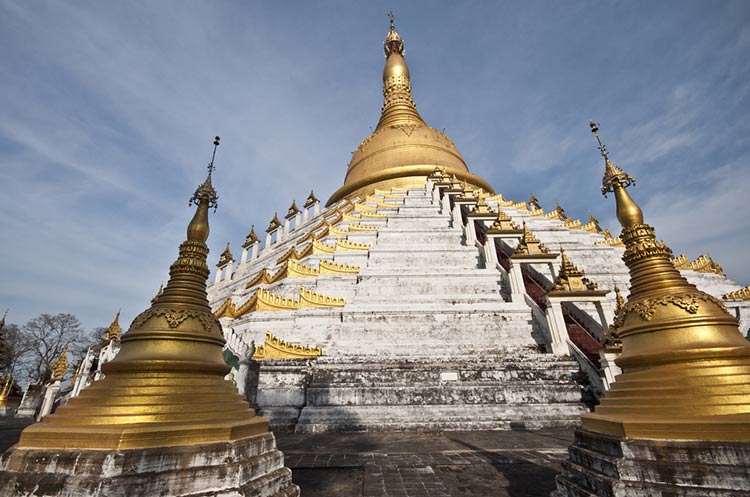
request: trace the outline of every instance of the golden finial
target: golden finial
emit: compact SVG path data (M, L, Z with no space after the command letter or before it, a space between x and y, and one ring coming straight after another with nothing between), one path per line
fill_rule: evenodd
M152 305L156 303L163 292L163 282L161 282L158 290L154 297L151 299L151 303Z
M589 125L592 133L595 137L599 145L599 149L605 160L605 172L603 178L601 191L605 198L608 192L614 192L616 198L617 212L617 217L623 228L643 223L643 214L640 208L632 199L625 189L635 183L635 179L626 173L620 168L611 163L606 148L602 143L598 135L599 127L594 121L590 121Z
M68 369L67 354L68 347L66 344L56 362L52 366L51 377L52 381L58 380L62 380L64 376Z
M107 329L106 332L105 338L107 342L110 342L111 340L118 339L122 331L122 329L119 323L119 319L121 310L118 311L114 319Z
M215 168L214 161L217 148L219 144L220 137L216 136L213 143L214 145L212 157L208 167L208 174L204 183L199 186L189 200L189 205L196 204L198 208L187 229L187 240L204 243L207 239L209 234L208 221L208 209L213 207L215 212L218 205L218 196L216 191L212 185L212 173Z
M404 44L402 39L395 29L394 18L392 11L388 11L388 15L390 22L390 27L389 32L384 42L384 49L386 58L393 53L397 53L403 57L405 53Z

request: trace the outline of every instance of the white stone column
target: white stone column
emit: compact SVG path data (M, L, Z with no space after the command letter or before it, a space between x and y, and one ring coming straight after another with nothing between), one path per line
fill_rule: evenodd
M521 264L515 263L511 259L509 276L511 289L511 297L512 301L523 301L523 296L525 293L525 287L523 279Z
M622 371L620 367L616 365L615 361L621 354L621 349L614 349L604 348L599 350L601 369L604 374L604 385L607 391L615 380L616 376L622 373Z
M450 212L450 197L448 194L444 194L442 198L441 211L441 213L445 213Z
M556 301L552 302L547 298L548 305L545 311L552 341L551 345L553 354L560 356L569 355L569 348L567 342L569 337L567 331L561 307L561 303Z
M287 218L289 219L285 219L284 227L282 233L284 235L286 235L290 233L291 229L291 218Z
M303 210L302 215L302 221L305 222L308 220L309 210L306 206Z
M320 202L316 202L312 207L313 207L313 216L317 216L319 214L320 210Z
M486 237L484 245L484 250L487 269L488 268L496 269L499 265L499 261L497 256L497 252L494 238Z
M600 323L602 327L603 332L606 332L608 330L610 321L612 314L611 307L608 301L604 300L606 298L602 297L602 299L594 302L598 315Z
M223 267L217 267L216 271L215 280L215 284L217 284L221 281L221 277L223 269Z
M467 244L467 246L473 246L477 240L475 221L471 217L467 217L467 222L464 228Z
M256 259L258 255L258 252L259 242L255 242L252 246L252 250L251 254L250 261L252 261Z
M57 394L59 391L61 382L57 380L50 384L46 387L44 396L41 408L36 420L41 421L45 416L49 415L52 411Z
M548 267L550 271L552 281L555 281L557 275L556 272L556 267L554 263L555 262L548 262Z
M295 214L294 221L294 228L292 229L296 230L300 227L301 223L302 216L300 212L298 212Z
M270 247L273 235L275 232L275 230L267 234L265 242L265 247L266 249Z
M248 250L249 246L243 246L242 254L241 256L241 260L239 266L243 266L246 264L247 260Z
M453 222L454 227L459 227L463 229L464 228L463 224L463 220L461 214L461 207L460 205L456 203L453 208L452 212Z
M226 266L226 268L224 276L224 281L228 281L232 279L231 278L233 273L233 268L234 266L233 261L229 260Z

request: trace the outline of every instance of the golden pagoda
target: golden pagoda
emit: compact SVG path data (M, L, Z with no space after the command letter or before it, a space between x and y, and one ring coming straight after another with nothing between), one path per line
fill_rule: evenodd
M728 313L721 301L699 290L682 276L672 263L672 252L663 242L657 241L654 229L643 222L643 212L626 191L635 179L610 162L605 148L599 140L599 146L605 161L602 194L614 193L617 206L617 217L622 227L621 238L626 246L623 258L630 270L631 284L629 297L616 316L615 327L622 344L622 354L616 362L623 371L594 412L583 415L583 430L628 438L683 440L750 440L750 344L739 332L736 319ZM598 126L591 122L592 131L598 140Z
M187 229L187 239L180 246L178 259L171 265L169 282L151 307L136 317L127 332L121 336L122 347L115 358L101 367L106 378L95 382L78 396L39 423L31 426L22 432L18 447L116 449L197 444L242 439L267 432L267 420L256 416L231 383L223 379L229 370L222 356L222 348L225 342L221 326L210 310L206 296L206 280L210 272L207 265L208 209L216 206L218 197L211 183L212 160L207 177L189 200L198 207ZM54 374L58 376L68 367L55 366Z
M464 160L452 141L443 133L426 124L418 112L412 97L410 73L404 58L404 41L395 29L393 16L390 12L390 29L384 41L384 48L386 61L383 73L383 90L384 100L379 121L374 132L360 144L353 154L346 173L344 184L328 199L327 206L347 197L358 196L363 198L377 189L388 190L392 188L401 189L424 186L427 177L439 166L445 168L445 172L493 194L493 188L483 179L470 173Z

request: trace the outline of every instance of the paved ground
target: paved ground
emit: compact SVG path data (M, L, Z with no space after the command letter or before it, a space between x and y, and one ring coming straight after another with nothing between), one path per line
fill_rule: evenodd
M572 442L573 430L544 430L540 431L413 433L298 434L277 434L278 447L285 452L287 466L293 469L293 478L302 490L302 497L411 497L423 496L446 497L547 497L554 488L555 475L560 471L560 461L567 456L566 448Z
M566 448L573 440L573 431L557 430L488 432L398 433L302 434L277 434L278 447L285 452L287 466L292 469L294 481L302 488L302 497L519 497L547 497L555 485L554 479L566 454ZM0 453L16 442L21 431L31 421L0 417Z

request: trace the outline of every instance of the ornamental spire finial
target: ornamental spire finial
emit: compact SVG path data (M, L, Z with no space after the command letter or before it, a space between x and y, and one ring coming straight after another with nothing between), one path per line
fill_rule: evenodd
M388 15L390 22L390 27L389 32L384 42L384 49L386 58L395 52L402 56L405 54L404 44L402 39L395 29L394 19L395 19L393 12L389 10Z
M626 191L626 188L635 183L635 179L610 161L606 148L602 143L598 135L599 125L592 120L589 124L592 133L598 141L600 151L605 160L605 170L601 188L602 194L606 197L607 193L611 192L615 193L617 209L617 218L623 228L643 223L643 214L640 208L633 200Z

